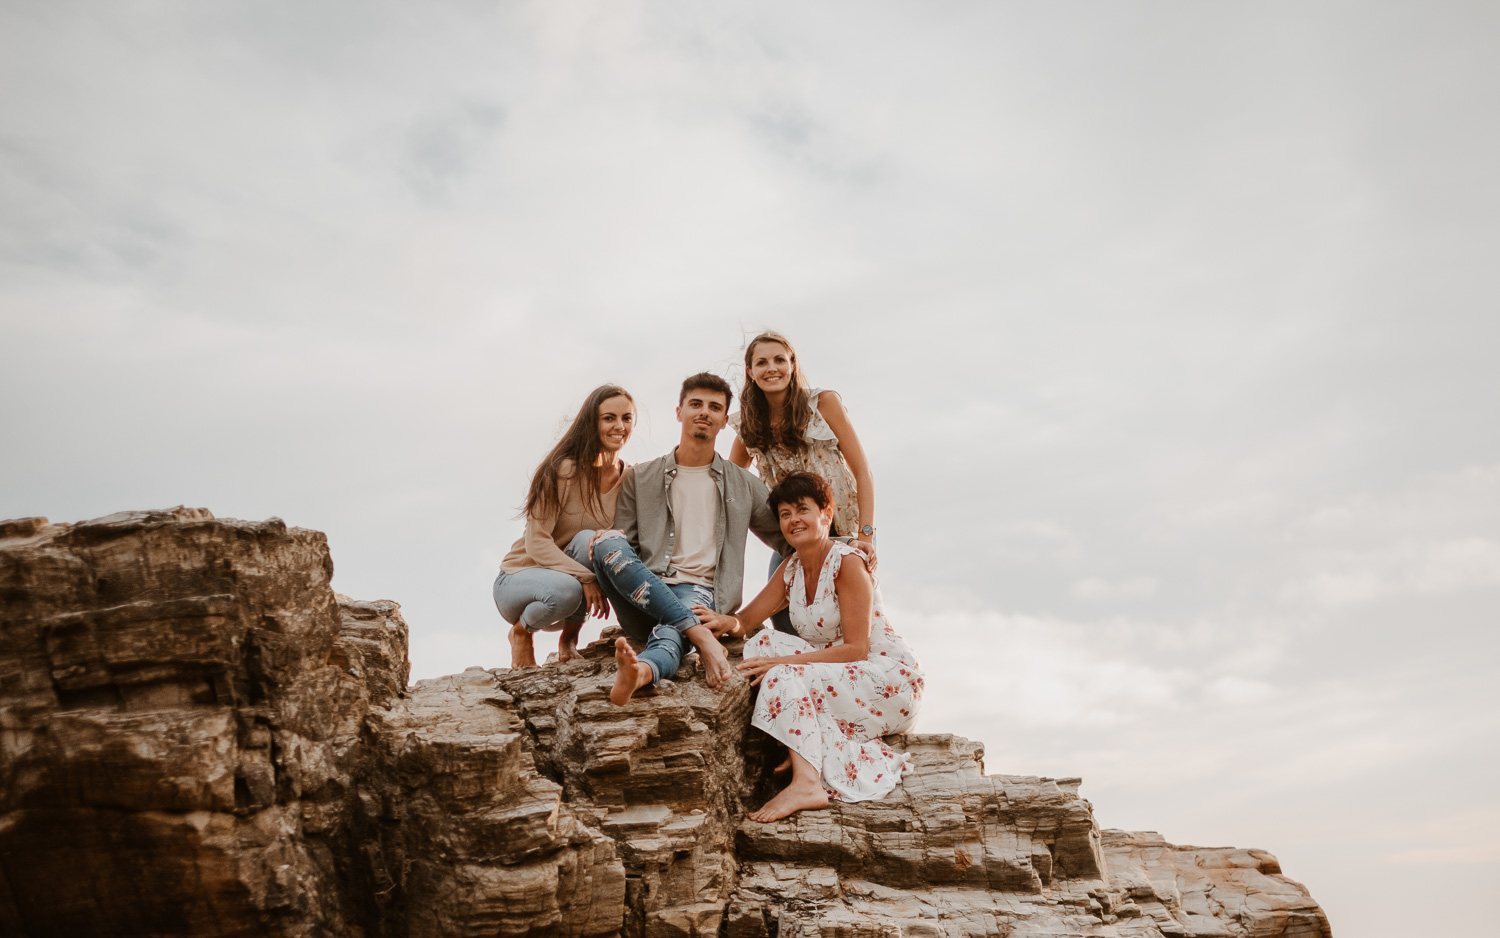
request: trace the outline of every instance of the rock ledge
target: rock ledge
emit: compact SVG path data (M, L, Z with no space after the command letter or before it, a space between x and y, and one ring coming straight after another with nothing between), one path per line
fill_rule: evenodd
M982 745L944 733L894 738L916 765L898 790L880 802L840 804L765 826L743 819L768 793L765 743L747 730L752 689L740 680L715 693L690 670L618 709L604 697L614 673L606 638L563 667L465 672L408 687L407 629L395 602L358 602L333 594L326 538L275 519L251 524L181 507L58 525L39 517L0 522L0 927L4 935L390 936L724 936L728 938L882 938L898 936L1330 936L1327 918L1264 851L1173 846L1155 834L1100 830L1076 779L984 775Z

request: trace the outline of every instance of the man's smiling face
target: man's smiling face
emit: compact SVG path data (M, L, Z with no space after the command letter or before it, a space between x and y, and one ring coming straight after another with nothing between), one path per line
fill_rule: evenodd
M713 440L727 423L728 411L726 396L720 392L704 388L689 390L676 410L677 418L689 436L696 440Z

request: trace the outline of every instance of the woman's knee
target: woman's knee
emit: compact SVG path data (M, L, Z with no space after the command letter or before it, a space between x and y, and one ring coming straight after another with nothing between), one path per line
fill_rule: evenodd
M596 533L593 529L586 529L578 532L570 541L565 550L568 555L585 566L589 566L589 546Z
M745 644L742 654L743 659L772 656L771 642L768 631L762 630Z

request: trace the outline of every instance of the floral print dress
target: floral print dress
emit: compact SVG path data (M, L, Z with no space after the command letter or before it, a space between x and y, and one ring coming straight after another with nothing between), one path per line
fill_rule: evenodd
M834 533L848 537L859 535L859 513L856 481L839 447L837 437L818 408L818 400L824 389L815 388L807 391L812 414L804 435L807 445L801 449L793 449L779 444L767 450L746 447L753 459L759 476L768 488L773 488L791 472L807 471L821 476L832 488L835 504ZM738 432L741 413L737 411L729 417L729 425Z
M888 623L878 589L874 592L869 655L865 661L779 665L765 672L751 723L791 748L820 770L824 786L834 798L851 802L879 799L893 790L910 764L909 757L886 746L880 737L909 729L916 719L925 681L916 658ZM845 555L854 555L857 562L865 558L862 551L834 541L823 561L812 602L807 602L804 573L795 554L786 565L791 620L797 636L765 628L746 643L743 658L788 656L823 650L843 642L835 579Z

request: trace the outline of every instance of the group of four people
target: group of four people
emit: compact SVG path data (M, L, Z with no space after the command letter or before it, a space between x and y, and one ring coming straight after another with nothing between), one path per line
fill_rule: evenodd
M771 619L779 626L762 630L746 643L739 671L760 687L751 724L788 746L788 757L776 771L791 771L787 786L751 818L766 822L827 803L830 796L854 802L882 797L896 786L908 762L881 740L914 724L924 681L916 658L888 624L872 574L875 567L873 476L838 394L807 387L791 343L769 331L748 343L740 411L731 415L734 392L723 378L704 372L684 380L676 409L681 439L670 454L627 468L618 457L636 423L634 400L623 388L606 384L590 394L562 439L537 468L525 504L526 530L503 562L493 590L497 608L511 627L512 667L535 667L534 632L560 629L559 661L575 658L578 634L586 617L614 613L626 636L615 641L617 672L609 699L623 706L640 687L674 676L689 643L697 649L710 687L720 688L734 673L719 638L747 636ZM745 543L751 531L773 550L772 572L764 589L741 609ZM728 424L738 432L727 461L716 452L717 435Z

